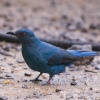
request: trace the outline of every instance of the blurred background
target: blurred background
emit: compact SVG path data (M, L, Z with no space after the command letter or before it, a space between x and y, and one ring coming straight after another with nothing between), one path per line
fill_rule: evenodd
M45 37L45 36L49 38L59 38L76 40L83 41L91 41L100 42L100 35L99 37L100 31L100 0L8 0L0 0L0 31L5 31L14 30L14 31L20 28L24 27L32 29L38 37Z

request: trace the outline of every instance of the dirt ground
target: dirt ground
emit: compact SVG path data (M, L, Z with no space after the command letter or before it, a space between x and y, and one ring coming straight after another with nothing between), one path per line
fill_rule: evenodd
M100 0L8 0L0 0L0 32L3 32L4 34L8 31L14 31L20 28L25 27L33 30L35 34L39 37L45 38L52 38L67 39L71 40L88 41L92 41L96 43L100 43ZM8 43L4 41L0 43L0 100L56 100L54 99L63 100L100 100L100 57L95 57L93 63L87 66L81 66L77 67L77 65L75 69L70 69L66 66L66 72L54 76L52 80L50 85L47 85L46 83L48 79L48 74L45 74L41 75L40 79L42 79L42 82L34 83L33 84L31 80L35 78L39 73L32 70L26 65L22 57L21 50L21 45L18 44ZM73 82L73 77L75 81Z

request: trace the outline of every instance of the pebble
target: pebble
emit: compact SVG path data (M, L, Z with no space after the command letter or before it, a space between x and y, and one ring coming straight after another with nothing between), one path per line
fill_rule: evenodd
M20 58L16 61L19 63L24 63L24 60Z
M72 81L71 84L71 85L75 86L73 85L77 85L78 84L74 81Z
M80 31L85 33L88 32L88 27L84 26L82 26L80 30L82 30Z
M23 82L27 82L27 80L23 80Z
M6 76L7 77L11 77L11 74L7 73Z
M68 16L64 14L64 15L61 16L61 19L67 19L68 17Z
M73 86L77 85L77 84L74 77L73 77L72 81L70 85L74 85Z
M27 89L28 88L27 85L23 84L22 88Z
M51 0L51 6L54 7L56 6L56 1L55 0Z
M9 99L5 96L2 96L1 95L0 100L6 100Z
M92 32L91 34L96 37L99 33L97 32Z
M88 44L86 45L74 45L69 48L71 50L84 50L91 51L92 50L92 46Z
M21 81L18 80L17 82L19 83Z
M71 98L71 100L74 99L72 95L73 94L66 94L66 100L70 100Z
M44 75L42 75L40 76L44 79L48 78Z
M96 65L95 69L98 70L100 70L100 65Z
M68 28L68 30L73 31L77 30L77 26L75 25L70 25Z
M39 98L41 96L36 92L34 92L33 95L34 97Z
M4 4L4 6L9 7L11 6L11 3L8 1L7 0Z
M33 31L34 30L35 31L39 31L40 30L39 27L34 27Z
M89 28L92 29L97 29L98 27L98 25L96 24L91 24Z
M60 89L56 89L55 92L60 92L62 90Z
M73 68L70 68L69 71L75 71L77 69Z
M91 86L89 90L93 90L93 88Z
M31 73L26 73L23 75L27 76L31 76Z

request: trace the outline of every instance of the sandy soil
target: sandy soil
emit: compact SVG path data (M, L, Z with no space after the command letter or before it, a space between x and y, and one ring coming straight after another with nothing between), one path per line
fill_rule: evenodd
M100 11L99 13L100 7L100 1L98 0L43 0L27 0L2 0L0 4L0 31L5 33L10 30L15 30L20 28L25 27L32 29L38 37L57 38L62 39L60 38L68 39L84 41L89 41L100 42ZM72 69L66 68L66 72L59 75L55 75L53 79L52 78L51 83L52 84L48 85L46 83L48 79L49 78L47 74L43 74L40 78L43 82L36 83L32 83L30 80L34 79L39 73L31 70L25 63L22 57L21 52L21 45L8 43L4 42L0 42L0 96L0 100L56 100L54 99L63 100L100 100L100 68L99 70L95 69L95 67L100 66L100 57L96 57L91 65L87 66L79 66L79 68ZM73 83L73 77L75 81L75 85L71 85L72 81ZM89 70L91 72L86 72L85 70Z

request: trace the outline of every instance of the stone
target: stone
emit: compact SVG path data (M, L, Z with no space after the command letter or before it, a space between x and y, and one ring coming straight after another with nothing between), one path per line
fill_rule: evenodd
M71 50L83 50L92 51L92 46L88 44L86 45L74 45L69 48Z
M100 70L100 65L98 65L100 64L96 65L95 69Z
M26 73L23 75L27 76L31 76L31 73Z
M60 92L62 90L60 89L56 89L55 92Z
M1 95L0 100L6 100L9 99L5 96L2 96Z

